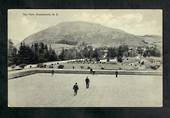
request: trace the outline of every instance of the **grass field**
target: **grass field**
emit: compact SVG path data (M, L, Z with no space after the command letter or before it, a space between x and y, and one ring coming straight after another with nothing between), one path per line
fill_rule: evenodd
M162 76L154 76L132 75L120 75L117 80L114 75L97 75L75 74L54 74L53 76L50 74L45 74L35 74L28 76L22 77L15 79L8 80L8 105L11 107L158 107L162 106ZM73 96L73 92L72 87L76 81L80 88L77 96ZM85 88L85 80L84 82L86 76L90 76L89 77L91 81L89 90Z

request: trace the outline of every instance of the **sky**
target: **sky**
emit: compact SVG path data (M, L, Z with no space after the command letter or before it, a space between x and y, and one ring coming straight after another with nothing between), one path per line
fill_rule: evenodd
M38 32L51 26L57 25L57 24L62 22L79 21L84 21L93 23L97 23L105 26L113 28L117 28L125 31L126 32L137 35L158 35L162 36L162 10L160 9L90 9L66 9L68 10L60 9L37 9L39 10L33 9L12 9L8 10L8 39L12 39L15 45L16 44L20 43L22 41L27 37L32 34Z

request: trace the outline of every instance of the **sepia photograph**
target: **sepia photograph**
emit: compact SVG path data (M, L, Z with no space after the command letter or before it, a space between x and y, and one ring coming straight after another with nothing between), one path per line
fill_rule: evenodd
M163 12L162 9L8 9L8 51L7 55L8 59L8 107L163 107L163 79L162 75L163 71L163 44L162 16Z

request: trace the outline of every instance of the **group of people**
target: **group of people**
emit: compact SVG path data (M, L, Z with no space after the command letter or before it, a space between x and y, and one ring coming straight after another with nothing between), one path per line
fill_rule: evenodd
M77 81L73 86L74 94L74 96L76 96L78 92L79 88L78 83L77 85ZM88 75L85 80L86 88L87 90L89 88L90 80L88 77ZM115 72L116 78L118 77L118 71Z
M79 87L77 83L77 82L73 85L74 95L75 96L76 96L79 89ZM86 88L87 90L89 88L90 80L88 77L88 75L85 80ZM118 71L115 71L116 79L118 76ZM94 74L95 72L95 70L94 72L91 68L90 71L91 72ZM52 75L54 75L54 70L51 71Z
M74 96L76 96L79 89L77 82L76 82L73 87L74 92ZM86 85L86 89L88 89L89 88L90 80L88 77L88 75L85 80Z

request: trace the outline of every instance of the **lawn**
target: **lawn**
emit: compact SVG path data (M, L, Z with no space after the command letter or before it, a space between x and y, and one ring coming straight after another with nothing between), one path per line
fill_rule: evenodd
M140 59L133 57L127 57L129 58L124 58L122 63L119 63L115 61L112 61L116 59L113 59L109 61L111 62L106 62L106 59L99 62L91 61L80 60L68 61L63 62L63 63L59 61L59 62L49 62L45 63L50 66L52 63L54 68L58 68L59 65L64 65L64 69L72 69L74 66L74 69L88 69L89 67L93 69L102 70L100 69L109 70L162 70L162 63L161 58L157 57L158 58L149 57L151 58L140 58ZM160 66L156 69L151 68L152 66L156 66L154 65L158 65ZM143 61L143 65L142 63Z
M114 75L97 75L75 74L53 74L55 75L41 73L43 74L35 74L28 76L8 80L8 105L11 107L158 107L162 106L162 76L154 76L132 75L120 75L117 80ZM72 87L76 81L80 88L77 96L73 96L73 92ZM85 79L88 75L90 79L90 88L88 89L85 88Z

